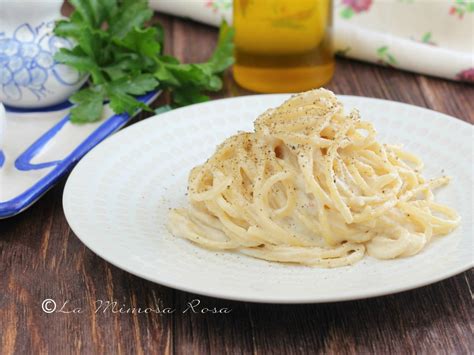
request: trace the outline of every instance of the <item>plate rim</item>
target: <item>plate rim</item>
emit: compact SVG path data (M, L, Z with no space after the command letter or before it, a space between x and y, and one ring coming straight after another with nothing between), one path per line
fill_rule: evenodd
M68 215L68 208L67 194L71 184L71 177L80 167L90 154L105 144L112 144L129 130L137 130L139 126L150 124L150 120L162 119L166 115L173 115L178 111L185 110L195 106L210 105L223 101L253 99L264 96L269 97L279 97L283 99L293 94L257 94L225 98L201 103L179 108L174 110L151 116L126 128L100 143L95 147L74 167L67 180L64 188L62 202L65 217L71 229L79 240L96 255L116 267L142 279L171 288L199 295L234 301L270 304L311 304L357 300L389 295L415 289L436 283L466 271L474 267L474 260L467 261L445 272L437 274L433 277L426 278L421 281L416 280L396 287L387 287L366 292L361 292L354 294L345 294L322 297L316 295L300 297L284 298L264 296L257 297L253 296L229 294L229 292L222 292L218 289L208 290L171 282L166 279L160 279L135 270L125 264L120 265L110 258L107 253L102 253L81 238L76 232L76 227ZM444 119L453 119L458 123L462 123L473 131L474 126L468 122L447 114L411 104L396 101L363 96L349 95L335 95L339 98L370 100L411 107L420 110L428 111L437 115L442 115Z

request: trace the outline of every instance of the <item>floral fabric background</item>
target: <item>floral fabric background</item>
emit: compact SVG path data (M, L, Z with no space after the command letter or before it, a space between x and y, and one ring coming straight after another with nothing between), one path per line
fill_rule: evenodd
M333 0L334 28L334 42L336 53L339 55L429 75L474 83L474 0ZM217 26L223 18L230 22L232 18L232 0L150 0L152 7L158 11L185 17Z

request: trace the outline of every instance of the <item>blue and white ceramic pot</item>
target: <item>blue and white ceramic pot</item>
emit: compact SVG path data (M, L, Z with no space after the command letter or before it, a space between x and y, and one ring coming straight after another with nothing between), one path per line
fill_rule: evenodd
M14 107L35 109L55 105L63 102L76 91L84 82L86 78L80 75L76 70L54 61L53 56L61 47L72 48L72 43L67 40L53 35L54 22L62 17L60 12L63 0L0 0L0 101L6 105Z

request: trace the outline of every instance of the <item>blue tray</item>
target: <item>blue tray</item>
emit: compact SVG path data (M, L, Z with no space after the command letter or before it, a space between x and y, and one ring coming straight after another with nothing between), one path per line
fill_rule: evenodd
M83 125L75 125L70 123L69 105L65 104L48 109L32 111L7 108L6 116L0 120L0 218L5 218L13 216L25 210L35 202L46 192L64 175L71 170L78 161L96 145L125 125L133 117L127 114L115 114L105 105L103 119L99 122ZM150 103L157 98L160 92L156 91L137 97L141 102Z

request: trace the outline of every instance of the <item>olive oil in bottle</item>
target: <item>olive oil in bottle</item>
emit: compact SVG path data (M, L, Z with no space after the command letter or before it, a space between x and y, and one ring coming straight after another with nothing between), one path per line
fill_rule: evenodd
M299 92L322 86L331 80L334 70L334 60L330 36L331 14L331 0L234 0L235 53L235 62L233 71L236 82L244 88L258 92Z

